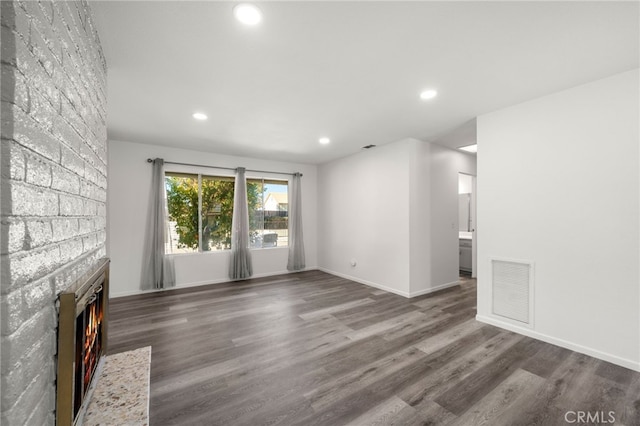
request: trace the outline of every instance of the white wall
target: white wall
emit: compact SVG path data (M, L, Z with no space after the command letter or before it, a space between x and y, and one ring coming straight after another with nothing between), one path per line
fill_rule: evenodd
M472 193L472 189L473 181L472 176L467 174L460 174L459 177L458 193L461 194L467 194Z
M409 201L410 209L410 230L409 234L410 254L410 296L429 292L431 288L447 283L432 283L430 279L432 270L431 219L432 200L431 193L431 144L415 140L411 142L412 149L410 167L410 197Z
M476 157L431 144L430 158L431 208L431 236L430 240L431 248L431 267L430 280L431 286L438 285L442 286L451 283L457 283L459 276L459 249L458 180L460 172L472 175L476 175Z
M249 169L303 173L302 184L303 220L307 270L317 268L317 196L316 191L317 169L315 165L296 164L214 154L173 148L109 140L108 229L108 250L111 261L111 296L119 296L138 293L139 289L146 213L148 208L151 168L145 159L159 157L169 161L230 167L245 167ZM228 281L229 252L208 252L204 253L175 255L177 287ZM254 277L283 273L287 273L286 267L288 252L287 248L252 249ZM166 170L198 172L220 175L232 175L232 171L166 165ZM290 176L271 175L265 176L247 171L247 177L263 177L286 178Z
M640 371L639 228L639 72L635 70L478 117L478 151L479 296L478 319L498 325ZM490 260L491 256L535 261L533 329L517 328L491 314Z
M318 204L320 208L318 213L319 245L318 264L323 270L403 295L409 295L409 165L411 146L410 141L402 141L378 147L319 166L318 174ZM357 265L352 268L350 261L356 259Z
M427 293L458 282L458 172L475 173L475 158L446 148L413 139L407 139L379 147L320 166L318 173L319 237L319 266L323 270L409 297ZM355 268L349 264L352 258L358 262Z

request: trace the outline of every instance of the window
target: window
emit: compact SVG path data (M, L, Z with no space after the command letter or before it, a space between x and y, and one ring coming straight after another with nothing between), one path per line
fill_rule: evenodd
M234 178L228 177L221 177L201 176L201 190L202 194L201 203L201 225L202 251L221 250L226 250L231 248L231 234L233 210L234 190Z
M287 181L259 179L247 179L247 187L249 207L250 243L252 248L282 247L288 245L288 185Z
M198 183L198 176L196 175L165 173L165 185L167 196L167 203L169 219L169 235L166 244L166 253L185 253L198 251L199 242L198 229L198 200L199 196Z
M166 172L165 183L170 230L166 248L166 253L189 253L207 251L230 250L234 192L234 177L226 177ZM247 188L250 228L250 243L252 248L288 246L288 208L287 181L256 179L247 179Z

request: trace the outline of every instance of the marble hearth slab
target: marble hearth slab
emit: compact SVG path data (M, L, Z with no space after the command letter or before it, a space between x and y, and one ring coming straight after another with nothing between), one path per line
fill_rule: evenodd
M101 373L96 384L82 424L86 426L126 425L131 426L147 426L149 422L149 397L150 375L151 346L107 356Z

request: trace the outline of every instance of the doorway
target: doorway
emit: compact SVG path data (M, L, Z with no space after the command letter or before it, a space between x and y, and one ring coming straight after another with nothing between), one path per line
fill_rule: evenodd
M459 273L461 277L476 277L476 178L474 175L459 173L458 188L458 216L459 256Z

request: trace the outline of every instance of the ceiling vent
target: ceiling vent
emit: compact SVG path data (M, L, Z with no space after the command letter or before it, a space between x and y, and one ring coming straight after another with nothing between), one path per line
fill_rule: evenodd
M369 145L367 145L362 148L364 149L370 149L376 146L377 145L371 144Z

